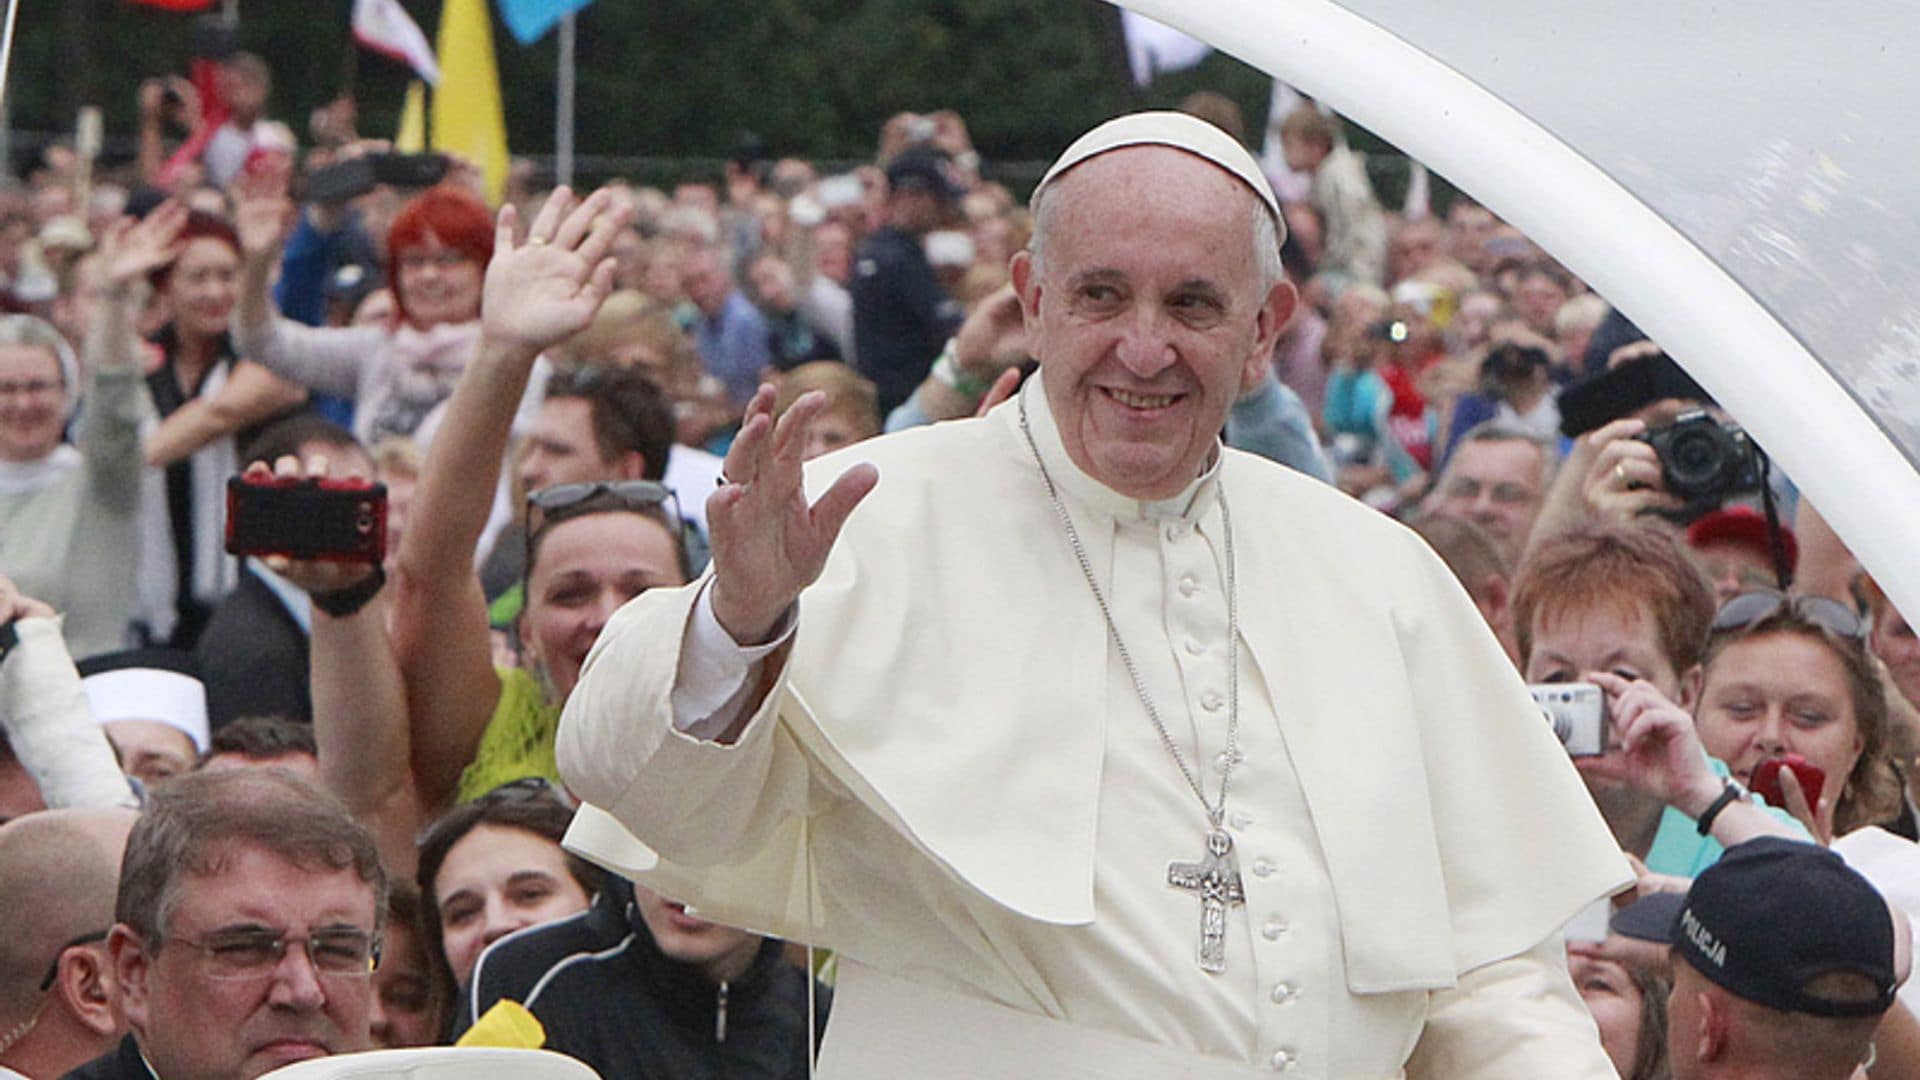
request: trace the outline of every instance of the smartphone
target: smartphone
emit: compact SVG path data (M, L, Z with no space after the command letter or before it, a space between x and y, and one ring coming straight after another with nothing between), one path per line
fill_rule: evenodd
M1807 761L1801 755L1789 753L1782 758L1769 759L1754 767L1749 790L1759 795L1772 807L1782 809L1787 808L1780 776L1783 769L1791 769L1798 781L1810 807L1816 805L1824 784L1825 775L1823 770Z
M226 551L235 555L282 555L296 559L374 564L384 559L386 546L387 491L383 484L354 480L280 478L252 479L242 475L228 479Z

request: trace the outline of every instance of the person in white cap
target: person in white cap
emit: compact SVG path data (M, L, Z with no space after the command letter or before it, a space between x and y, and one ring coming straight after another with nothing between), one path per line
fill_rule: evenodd
M757 395L712 499L713 573L690 587L647 591L608 622L567 705L556 743L561 775L588 802L569 840L578 849L717 920L838 949L840 974L818 1070L823 1077L1228 1077L1270 1070L1312 1077L1610 1077L1614 1075L1565 972L1558 928L1580 908L1628 882L1628 868L1500 648L1444 567L1414 535L1319 483L1219 445L1234 396L1263 372L1296 298L1279 273L1277 205L1251 157L1218 130L1186 116L1144 113L1103 124L1070 147L1036 190L1034 242L1011 265L1040 376L984 418L902 432L800 466L798 434L820 402L802 399L775 425L769 388ZM586 231L549 211L494 266L565 255Z

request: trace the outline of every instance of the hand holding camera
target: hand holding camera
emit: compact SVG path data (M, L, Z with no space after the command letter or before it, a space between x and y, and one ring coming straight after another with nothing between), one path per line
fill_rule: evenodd
M1710 768L1691 716L1645 680L1629 680L1608 672L1591 672L1585 676L1602 692L1612 729L1619 743L1618 752L1579 761L1581 772L1625 783L1697 819L1722 793L1724 783Z
M1581 439L1588 449L1588 464L1581 490L1583 500L1594 517L1612 524L1632 524L1643 515L1679 513L1685 503L1665 489L1661 464L1655 447L1643 439L1648 427L1640 419L1626 418L1610 422Z

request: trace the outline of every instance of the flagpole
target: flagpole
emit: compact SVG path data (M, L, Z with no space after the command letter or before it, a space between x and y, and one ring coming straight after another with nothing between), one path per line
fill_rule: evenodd
M571 186L573 181L574 149L576 14L569 12L560 22L558 40L559 55L556 94L556 135L555 140L556 184Z

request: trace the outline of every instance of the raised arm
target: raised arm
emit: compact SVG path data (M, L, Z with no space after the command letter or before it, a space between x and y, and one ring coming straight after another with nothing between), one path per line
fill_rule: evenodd
M62 637L59 619L49 605L21 594L12 581L0 574L0 643L11 637L11 644L0 644L0 724L15 755L33 778L48 807L134 806L138 803L102 728L93 721L76 670Z
M378 327L326 328L306 327L278 315L271 298L272 279L297 210L286 192L287 178L283 170L244 172L235 187L237 200L234 225L241 241L243 256L239 299L235 310L233 333L238 351L275 373L316 391L349 398L356 394L361 366L384 351L386 332Z
M143 220L123 219L109 228L102 240L101 259L106 281L106 296L89 330L84 346L89 385L88 412L82 447L97 496L129 507L137 497L142 462L139 430L151 410L142 380L135 322L147 299L147 274L177 257L187 213L182 205L170 201L159 206Z
M611 288L614 261L606 254L626 215L604 191L580 203L562 187L536 216L525 243L515 243L516 214L511 204L501 210L494 254L484 281L481 344L456 388L430 450L398 558L393 591L393 631L413 722L413 768L425 805L436 808L451 797L497 703L501 685L492 663L484 596L474 566L474 553L487 519L514 416L539 353L585 327Z
M303 388L250 361L243 360L235 365L225 384L210 398L196 398L187 402L162 421L144 440L145 463L160 468L188 457L210 443L233 434L303 403L308 395Z
M314 734L322 781L375 836L390 874L411 876L416 858L415 837L425 817L410 772L410 734L402 677L385 629L388 609L384 592L361 598L380 568L364 564L294 560L281 556L265 556L267 567L313 596L310 663ZM274 463L273 474L291 477L329 475L329 463L320 457L302 463L289 455ZM254 463L247 474L264 479L270 474L265 463Z

